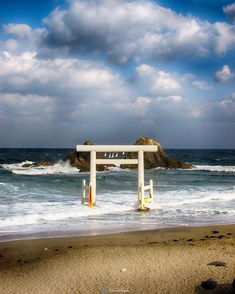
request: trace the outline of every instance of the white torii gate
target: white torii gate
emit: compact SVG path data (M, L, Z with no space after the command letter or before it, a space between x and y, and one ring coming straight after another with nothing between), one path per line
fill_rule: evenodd
M145 205L146 202L152 202L153 198L153 182L151 179L149 185L145 186L144 183L144 152L157 152L158 148L156 145L76 145L76 152L90 152L90 173L89 196L89 206L91 207L95 204L96 200L96 164L129 164L138 165L138 202L139 206L138 210L146 210L148 209ZM122 158L108 159L96 159L96 152L104 153L115 152L113 153L122 152L138 152L138 159L126 159ZM83 180L82 189L82 203L85 204L86 190L86 185L85 180ZM149 191L149 197L145 198L145 191Z

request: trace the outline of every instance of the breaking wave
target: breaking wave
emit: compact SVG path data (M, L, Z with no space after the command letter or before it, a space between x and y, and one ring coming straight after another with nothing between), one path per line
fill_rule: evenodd
M214 165L216 166L212 165L196 165L195 168L197 170L205 171L220 172L225 172L234 173L235 171L235 166L228 166Z
M80 170L76 168L71 166L68 162L59 162L53 165L54 166L49 166L29 167L22 167L26 164L31 164L34 162L30 161L25 161L20 163L6 164L1 165L3 168L15 174L22 175L31 175L29 176L36 175L40 175L61 174L78 174Z

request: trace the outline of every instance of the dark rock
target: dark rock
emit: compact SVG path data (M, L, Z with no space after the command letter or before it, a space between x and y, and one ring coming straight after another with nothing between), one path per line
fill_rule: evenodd
M48 166L53 166L55 163L51 161L41 161L37 162L31 163L26 163L23 165L21 166L25 168L33 167Z
M223 235L219 235L218 238L219 239L225 238L225 236Z
M235 289L235 277L232 283L233 290L234 289Z
M177 168L186 169L190 169L193 167L192 164L170 159L169 158L161 146L160 143L150 138L145 137L141 137L143 138L139 138L136 142L135 145L155 145L159 148L157 152L146 152L144 155L144 163L145 169L150 169L158 167L168 168L173 169ZM135 159L139 156L137 155L139 154L131 152L127 154L126 159ZM126 168L131 169L136 168L136 165L121 165L121 168Z
M185 240L190 242L191 241L195 241L195 239L193 238Z
M214 261L207 264L208 265L219 266L226 267L226 263L224 262L216 261Z
M70 152L63 160L64 161L68 161L72 167L76 167L77 168L82 172L86 172L90 171L90 152L82 152L72 151L74 152ZM106 170L115 165L97 165L96 167L98 171L102 171ZM97 153L96 156L97 159L101 159L104 158L104 154L102 153ZM84 145L93 145L91 141L86 141L85 143L84 141Z
M219 234L219 231L215 230L211 232L214 234Z
M212 237L212 239L217 237L213 235L209 235L210 240Z
M211 278L205 281L202 281L201 286L203 288L207 290L208 290L216 288L217 284L217 282L213 279Z
M161 146L160 143L150 138L142 137L136 141L135 145L154 145L158 146L158 152L146 152L144 156L144 161L145 169L149 169L159 167L174 169L177 168L185 169L189 169L193 167L192 164L170 159L165 152ZM78 168L82 172L88 172L90 169L90 152L83 152L72 151L68 155L64 157L63 162L69 162L70 166ZM31 163L26 163L22 166L26 168L32 167L51 166L56 163L49 161L40 161L38 162ZM104 171L109 169L115 165L112 164L105 165L97 165L96 167L98 171ZM128 153L125 158L128 159L136 159L139 155L135 152L133 153ZM135 165L121 165L121 168L125 169L126 168L133 169L138 167ZM96 155L97 159L101 159L105 158L103 153L97 153ZM92 141L86 141L83 145L93 145Z
M16 261L18 262L19 263L23 260L20 259Z
M227 235L232 235L232 233L227 233Z

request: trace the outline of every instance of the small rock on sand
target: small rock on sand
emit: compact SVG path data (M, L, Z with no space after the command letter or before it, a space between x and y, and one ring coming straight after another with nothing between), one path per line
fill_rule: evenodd
M226 267L226 263L224 262L218 261L214 261L207 264L208 265L219 266Z
M211 278L205 281L202 281L201 286L203 288L207 290L208 290L216 288L217 284L217 282L213 279Z
M219 231L215 230L213 230L212 233L215 234L219 234Z
M218 239L221 239L225 237L224 235L220 235L219 234Z

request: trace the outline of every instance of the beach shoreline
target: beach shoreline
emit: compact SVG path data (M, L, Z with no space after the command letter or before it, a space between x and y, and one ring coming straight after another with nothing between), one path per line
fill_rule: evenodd
M235 224L220 225L193 227L177 227L143 231L145 230L90 236L80 236L0 242L0 276L1 286L5 293L102 293L102 287L109 289L126 289L131 293L203 293L199 286L201 281L212 277L218 281L217 291L223 289L228 292L210 292L214 293L232 293L231 283L235 275ZM207 264L214 261L219 261L227 263L224 267L211 266Z

